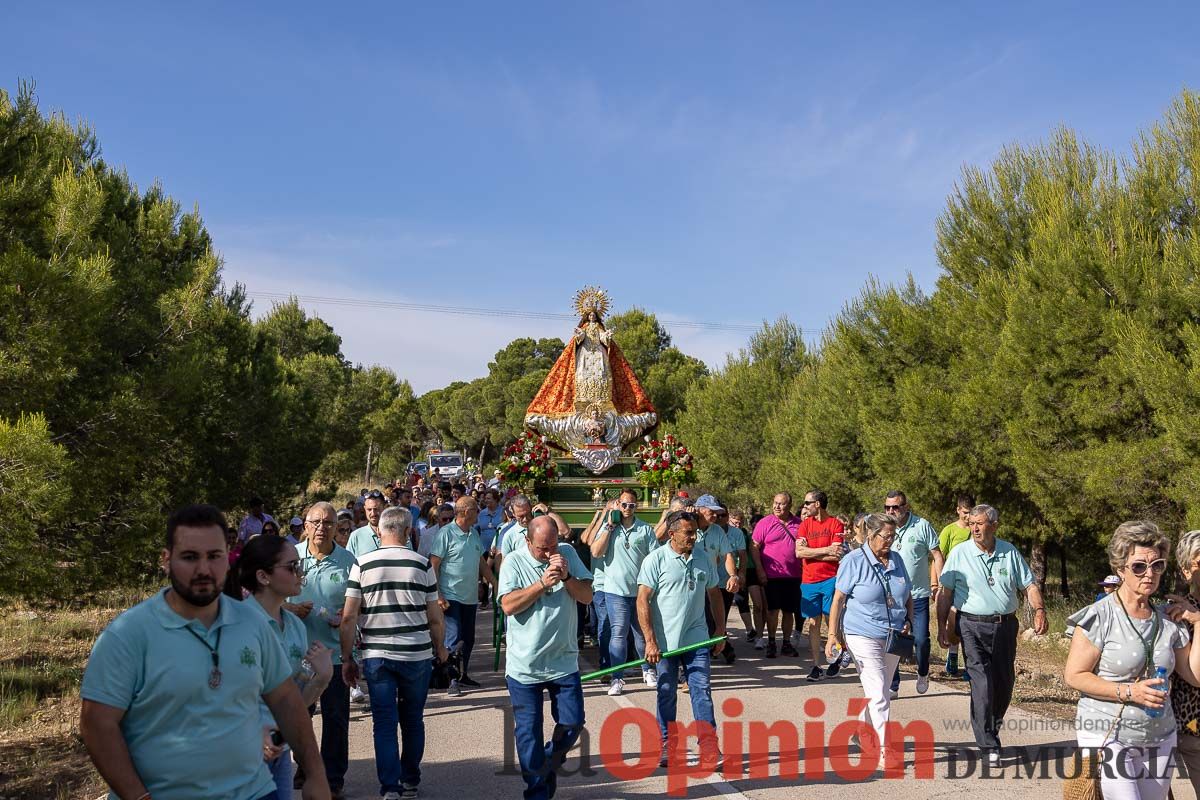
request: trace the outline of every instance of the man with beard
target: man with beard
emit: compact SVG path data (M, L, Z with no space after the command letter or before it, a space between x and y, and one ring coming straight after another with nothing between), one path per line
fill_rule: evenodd
M388 503L382 492L378 490L373 490L366 494L362 507L366 518L366 524L353 531L346 549L356 557L372 552L382 546L378 527L381 514L388 507Z
M274 782L264 760L259 698L267 704L282 735L311 776L302 796L308 800L326 800L330 795L317 746L299 691L291 678L287 656L263 614L221 593L228 570L224 516L212 505L190 505L169 517L162 561L172 586L118 616L101 635L94 646L82 683L81 734L94 765L111 788L110 798L185 800L203 797L255 800L276 796Z

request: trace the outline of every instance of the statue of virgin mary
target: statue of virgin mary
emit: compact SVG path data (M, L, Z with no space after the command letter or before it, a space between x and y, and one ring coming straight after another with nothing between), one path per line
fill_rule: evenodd
M586 287L575 295L575 308L580 316L580 323L527 410L525 424L570 451L577 460L595 474L602 473L614 464L624 446L657 423L657 414L644 390L603 321L609 302L606 293L597 287Z

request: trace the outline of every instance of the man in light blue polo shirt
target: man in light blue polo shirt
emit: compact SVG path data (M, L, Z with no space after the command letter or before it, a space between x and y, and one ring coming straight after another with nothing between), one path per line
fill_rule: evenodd
M719 581L708 558L694 554L698 516L685 510L671 515L667 524L668 542L651 553L643 562L638 579L638 615L646 640L646 660L657 668L657 714L662 740L661 766L686 763L686 742L670 734L675 733L677 710L677 688L675 679L682 665L685 672L699 739L702 765L712 763L715 770L718 758L716 724L710 688L711 654L719 654L726 643L722 640L711 649L704 647L664 659L662 653L704 641L709 638L705 615L706 598L711 606L716 623L715 636L725 636L725 617Z
M347 583L355 558L348 550L337 545L333 538L337 520L336 509L328 502L316 502L307 511L303 523L307 534L306 539L297 546L297 554L306 580L299 595L290 599L288 608L303 619L309 643L319 642L333 651L333 676L320 697L322 719L321 752L331 789L337 794L341 791L349 764L349 727L351 692L341 675L340 627ZM303 783L307 774L298 770L297 782Z
M701 528L697 531L696 548L703 551L709 560L724 603L731 603L733 594L741 590L744 573L737 569L735 555L743 546L741 542L736 542L719 523L719 514L726 510L712 494L704 494L696 500L695 506ZM727 642L722 653L727 664L733 664L737 658L731 642ZM708 627L710 632L715 630L715 613L710 605L708 612Z
M524 800L547 800L555 794L558 769L567 751L574 745L584 725L584 707L578 660L576 603L588 604L592 599L591 576L571 546L559 548L557 526L549 517L540 517L531 521L526 547L513 551L502 563L497 595L508 620L506 639L506 679L514 713L516 747L526 786ZM549 742L543 740L544 694L549 696L555 726Z
M500 554L502 559L517 548L523 546L527 543L526 536L528 527L532 519L532 505L528 498L523 495L517 495L511 500L510 505L513 517L513 522L499 533L499 540L495 547Z
M942 572L942 593L938 599L937 611L939 643L948 648L949 642L948 619L951 606L958 608L958 623L967 668L971 681L971 722L977 744L993 765L1000 763L999 731L1010 702L1015 681L1016 642L1019 625L1015 615L1022 592L1034 609L1034 633L1045 634L1048 624L1042 594L1025 560L1013 545L997 538L998 512L992 506L980 504L972 509L968 518L972 539L954 548Z
M260 612L221 593L229 566L225 540L226 522L220 511L211 505L189 505L175 512L167 522L166 546L162 556L172 586L118 616L97 639L82 680L81 734L92 761L111 789L110 800L222 798L250 800L274 796L275 786L263 757L263 738L258 701L266 702L282 735L312 776L303 798L330 798L330 794L312 730L282 646Z
M896 538L892 548L904 562L912 586L913 614L912 627L918 676L915 690L920 694L926 693L929 685L930 635L930 595L937 592L944 559L940 549L940 536L928 521L912 512L903 491L890 491L885 500L884 511L896 521ZM892 680L891 690L893 698L899 694L900 674L898 666ZM934 564L931 572L930 558Z
M367 524L353 531L345 549L352 553L355 557L374 551L380 547L379 520L382 513L388 506L387 501L382 492L378 490L372 490L366 494L363 503L363 510L367 520Z
M479 512L478 504L471 496L463 496L456 501L454 521L439 528L430 551L430 561L438 577L439 604L445 615L445 647L452 651L461 640L461 677L451 683L448 693L454 697L462 691L460 687L477 688L480 684L468 676L469 662L475 639L475 625L479 600L478 583L480 579L494 585L495 579L487 562L483 557L485 552L479 537L474 528Z
M629 633L633 634L635 650L639 657L644 656L645 641L639 626L635 624L638 575L643 561L659 544L653 529L648 523L638 520L636 514L638 496L635 490L627 488L622 490L618 498L618 522L614 523L610 518L603 521L590 543L593 571L603 585L605 616L599 622L605 629L597 632L599 640L608 642L609 665L626 663ZM622 675L612 675L608 692L609 696L620 696L625 684ZM651 665L644 665L642 678L647 686L655 687L658 681Z

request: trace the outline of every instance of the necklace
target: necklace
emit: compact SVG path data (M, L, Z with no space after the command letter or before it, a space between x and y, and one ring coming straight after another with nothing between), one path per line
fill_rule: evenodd
M1152 603L1148 603L1151 613L1152 622L1149 642L1142 636L1133 622L1118 591L1114 593L1128 623L1142 645L1144 651L1145 661L1143 671L1144 676L1148 675L1154 669L1154 648L1160 631L1159 616Z
M220 687L222 679L222 674L219 668L219 646L223 628L219 628L217 634L217 642L215 647L208 644L207 640L188 627L183 628L186 630L205 646L210 651L212 662L212 668L209 676L208 685L210 689L215 690Z

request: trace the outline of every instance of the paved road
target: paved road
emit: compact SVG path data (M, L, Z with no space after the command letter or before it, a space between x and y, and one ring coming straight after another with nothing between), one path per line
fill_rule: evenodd
M712 689L719 726L739 721L742 737L761 723L790 722L799 733L798 778L780 777L780 747L776 741L770 749L769 777L694 778L688 782L687 797L774 800L796 797L797 788L819 786L822 800L885 798L899 789L932 799L968 792L970 797L1018 799L1062 797L1053 761L1047 762L1048 778L1041 778L1038 746L1070 748L1075 737L1069 724L1013 709L1006 724L1021 727L1003 737L1011 751L1002 770L987 773L969 759L973 748L965 686L961 682L933 683L927 694L916 696L912 675L907 675L898 700L893 703L893 718L903 723L926 720L934 731L933 778L919 781L914 777L911 743L904 778L839 776L832 768L822 746L805 747L806 725L823 724L824 732L812 731L815 743L832 736L838 724L846 721L847 702L862 696L855 671L812 684L803 680L811 664L807 657L766 660L746 645L743 636L737 646L739 658L734 666L715 666ZM491 611L480 613L473 674L485 687L456 698L432 694L426 710L427 741L420 796L440 800L521 798L523 786L513 755L506 756L508 698L502 672L492 673ZM639 681L630 681L624 697L611 699L597 682L584 689L591 752L590 770L575 751L566 766L577 773L560 779L557 797L563 800L603 800L665 796L668 788L665 770L657 770L641 780L618 780L600 762L598 740L603 724L619 709L643 709L653 717L655 695ZM348 797L378 798L369 710L356 706L352 712ZM622 739L622 751L632 764L640 748L635 726L629 725ZM1175 778L1173 795L1179 800L1195 797L1186 779ZM687 695L680 694L680 720L691 719ZM824 766L825 777L805 777L806 763L815 771ZM740 715L724 704L734 697L744 705ZM584 650L585 670L593 663L595 649ZM825 713L814 713L813 700L823 701ZM731 752L729 738L722 733L722 751ZM1023 756L1034 762L1033 768L1018 763ZM741 636L740 621L731 619L731 625Z

